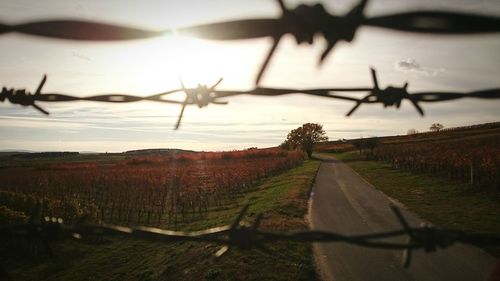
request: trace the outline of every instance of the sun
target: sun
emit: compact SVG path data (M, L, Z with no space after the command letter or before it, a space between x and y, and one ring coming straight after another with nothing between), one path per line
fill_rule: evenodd
M147 92L159 92L179 88L181 84L180 79L187 88L195 87L199 84L211 86L221 78L224 78L224 85L228 81L230 86L242 87L252 81L252 76L256 69L252 69L255 65L257 54L249 54L247 47L242 44L235 44L171 35L156 39L146 40L131 47L128 57L131 74L140 88Z

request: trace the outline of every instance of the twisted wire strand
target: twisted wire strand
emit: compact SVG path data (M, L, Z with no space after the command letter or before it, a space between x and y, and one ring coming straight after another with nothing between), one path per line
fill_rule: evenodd
M425 224L419 227L411 227L399 210L395 206L391 206L403 229L376 233L352 235L345 235L333 232L319 231L305 231L285 232L263 231L259 230L259 225L262 215L258 215L253 224L249 226L243 223L249 205L245 205L235 219L231 225L212 228L204 230L191 232L175 231L143 226L131 227L107 224L91 224L83 222L78 222L72 225L64 224L61 219L51 218L46 217L44 221L31 218L30 223L5 225L0 226L0 237L6 238L37 238L47 242L55 240L72 239L79 240L86 237L99 236L113 237L120 236L143 240L163 242L190 241L212 243L224 246L214 254L220 256L233 247L245 250L262 247L266 244L278 241L307 242L342 242L364 247L380 249L401 250L405 251L403 263L406 267L410 266L411 251L419 249L430 252L448 248L456 243L465 243L483 246L500 246L500 235L483 233L467 233L459 230L441 229ZM389 239L404 236L409 238L407 243L395 242Z
M293 9L287 8L283 0L276 0L282 12L281 18L265 19L246 19L205 24L174 29L156 30L150 30L104 23L75 20L57 20L39 21L17 24L10 24L0 23L0 35L13 32L50 38L71 40L100 41L135 40L175 34L190 36L213 40L236 40L268 37L272 38L274 42L262 64L255 81L258 85L282 37L287 34L291 34L298 44L304 43L313 44L315 35L320 34L327 42L326 47L320 56L319 63L321 64L339 41L352 42L359 27L364 26L383 28L405 32L433 34L470 34L500 32L500 17L465 13L442 11L412 11L366 18L363 13L369 0L362 0L353 7L349 12L342 16L330 14L321 4L309 5L302 4Z
M300 94L355 102L355 106L345 115L350 116L362 104L382 103L385 107L394 106L398 109L404 99L409 100L421 115L425 114L419 102L441 102L466 98L489 99L500 99L500 88L489 89L466 92L431 92L409 93L407 90L408 82L402 87L389 86L384 89L379 88L376 70L371 68L374 87L332 88L316 88L306 89L257 87L253 89L244 91L238 90L217 90L216 87L222 82L222 78L216 83L210 87L199 85L195 88L185 88L183 84L181 88L171 90L147 96L141 96L125 94L106 94L82 97L59 93L42 93L42 89L47 79L45 74L34 94L24 89L8 89L4 86L0 94L0 102L8 101L13 104L25 106L31 106L45 114L50 114L35 102L54 102L87 101L114 103L126 103L144 101L149 101L172 104L177 104L182 106L175 129L179 128L186 105L196 105L200 108L213 104L224 105L228 103L219 99L242 95L263 96L272 97L293 94ZM184 101L168 99L164 97L177 92L184 92L186 96ZM345 95L354 92L369 92L364 98Z
M342 33L343 25L335 26L334 23L348 20L349 13L344 16L336 16L327 13L320 3L313 6L301 5L294 10L286 10L286 13L292 13L302 12L304 18L309 16L308 21L299 21L295 18L297 31L284 24L291 23L283 18L273 19L247 19L205 24L175 29L151 30L112 24L71 19L65 20L57 20L37 21L18 24L10 24L0 23L0 34L19 33L56 39L90 41L108 41L135 40L174 34L174 30L180 34L215 40L231 40L250 39L266 37L278 37L289 33L295 35L305 31L316 33L324 30L306 30L307 26L300 27L300 24L322 20L333 25L325 27L330 32ZM405 12L368 18L363 17L358 24L408 32L442 34L466 34L500 32L500 17L441 11L423 11ZM323 9L320 19L313 19L314 13L309 9ZM351 12L360 6L364 7L367 1L361 1Z

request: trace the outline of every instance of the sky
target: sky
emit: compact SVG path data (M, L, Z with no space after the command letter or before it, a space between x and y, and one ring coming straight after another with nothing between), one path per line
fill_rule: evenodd
M0 104L0 150L17 149L40 151L83 151L116 152L147 148L174 148L198 150L228 150L280 145L290 130L309 122L320 123L331 140L350 138L405 134L410 128L425 132L435 121L450 127L500 121L499 101L466 99L442 103L422 103L426 117L421 117L409 102L403 101L400 109L375 104L363 105L350 117L344 117L354 104L350 102L296 94L272 98L243 96L227 98L228 105L211 104L201 109L194 105L186 108L180 129L173 131L181 106L145 102L115 104L92 102L38 103L51 114L46 116L32 108L10 104L7 100ZM232 41L212 41L186 37L166 35L158 38L117 42L86 42L53 39L10 33L0 36L0 82L3 87L35 91L43 75L47 74L48 78L43 91L85 96L112 93L147 95L179 88L181 78L186 86L211 85L223 77L219 90L249 90L253 88L255 77L272 42L269 38ZM405 33L370 27L360 27L352 43L340 42L322 65L318 68L318 59L326 43L318 36L313 45L297 44L292 36L284 36L260 84L264 87L291 88L347 87L372 87L369 67L377 68L380 87L401 86L408 81L408 92L431 91L468 91L500 87L500 37L498 33L463 36L439 36ZM277 3L270 0L144 1L51 0L47 1L1 0L0 5L0 22L11 24L50 19L73 19L97 21L154 30L160 30L228 20L256 18L277 18L281 14ZM500 0L447 0L372 0L367 5L365 16L373 16L420 9L458 11L500 16ZM321 2L330 13L342 15L358 1L340 0ZM285 1L291 9L301 3L312 4L316 1ZM185 95L180 93L172 97L181 101ZM358 98L367 93L352 93Z

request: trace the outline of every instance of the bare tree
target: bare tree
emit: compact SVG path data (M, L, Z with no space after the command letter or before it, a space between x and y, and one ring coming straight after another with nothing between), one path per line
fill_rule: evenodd
M358 149L360 154L362 154L363 150L363 149L365 146L365 144L364 139L355 139L357 140L352 140L351 142L356 149Z
M374 153L374 149L378 146L380 142L379 138L375 137L373 137L365 140L365 144L366 148L370 149L369 156L367 157L373 157Z
M433 123L430 127L429 129L434 132L438 132L444 128L444 126L442 124L438 123Z

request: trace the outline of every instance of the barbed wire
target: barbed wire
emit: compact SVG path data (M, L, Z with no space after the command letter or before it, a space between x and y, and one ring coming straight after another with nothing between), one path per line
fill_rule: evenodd
M425 115L420 102L440 102L465 98L500 99L500 88L463 92L444 92L434 91L411 93L407 91L408 82L401 87L391 86L380 89L375 69L371 69L373 87L299 89L291 88L267 88L258 86L283 36L289 34L293 36L297 44L313 44L316 35L321 35L327 44L319 58L319 64L323 63L339 41L352 42L358 29L363 26L377 27L405 32L433 34L470 34L500 32L500 17L443 11L416 11L369 17L363 16L368 0L362 0L343 16L330 14L321 4L311 5L302 4L292 9L287 8L283 0L277 0L282 13L279 18L237 20L155 31L139 28L79 20L53 20L11 24L0 23L0 35L12 32L58 39L96 41L109 41L143 39L167 35L189 36L213 40L233 40L271 38L273 43L266 56L255 79L255 88L247 91L235 90L216 90L222 79L211 86L199 85L195 88L186 88L182 82L180 88L146 96L123 94L105 94L82 97L61 93L41 93L47 78L45 74L33 94L25 89L8 89L3 86L0 96L0 102L8 100L12 104L32 107L45 114L50 114L36 102L54 102L87 101L118 103L149 101L181 105L181 110L175 128L179 128L187 105L196 105L201 108L213 104L223 105L228 103L220 99L242 95L265 96L278 96L292 94L301 94L355 102L354 107L345 115L350 116L363 104L379 103L387 107L393 106L399 108L403 100L409 100L420 114ZM90 236L121 236L161 242L190 241L214 243L223 246L215 254L218 258L233 247L245 250L256 248L265 248L265 244L276 241L313 242L343 242L359 246L383 249L404 250L403 266L410 267L412 250L420 249L429 252L445 249L456 243L464 243L482 246L500 246L500 235L474 233L436 228L430 225L411 227L397 207L391 206L403 229L370 234L350 235L321 231L275 232L259 230L262 215L258 215L250 226L242 223L249 206L245 206L231 225L193 232L172 231L149 227L129 227L105 224L93 224L78 222L72 225L65 224L61 219L48 218L44 220L30 219L29 223L0 226L0 237L15 238L42 239L50 252L49 241L61 239L81 239ZM183 101L164 98L176 92L182 92L186 95ZM364 98L358 98L341 93L369 92ZM393 242L386 239L407 236L407 243Z
M269 19L250 19L230 21L157 31L116 25L78 20L55 20L32 22L11 25L0 22L0 35L14 32L51 38L74 40L103 41L131 40L178 34L213 40L230 40L251 39L267 37L273 38L273 44L262 64L255 81L258 85L282 37L287 34L291 34L298 44L304 43L313 44L315 35L319 34L326 40L326 47L320 56L319 64L321 64L339 41L352 42L359 27L364 26L377 27L406 32L434 34L467 34L500 32L500 17L456 12L440 11L416 11L377 16L368 18L364 16L364 10L369 0L362 0L343 16L330 14L321 4L309 5L302 4L293 9L288 9L283 0L276 0L281 10L281 17Z
M3 88L0 94L0 101L8 100L14 104L33 107L45 114L49 113L34 102L36 101L51 102L74 101L94 101L119 103L143 101L145 100L165 103L178 104L182 106L175 129L179 128L186 106L196 104L201 108L211 104L228 104L218 98L240 95L275 96L298 93L309 95L352 101L357 104L347 113L348 117L363 103L382 103L384 107L393 106L399 108L402 100L408 99L423 117L424 112L418 102L436 102L464 98L477 98L488 99L499 98L499 89L490 89L463 93L451 92L428 92L411 94L406 91L407 83L402 87L390 86L384 89L379 88L375 70L372 69L374 87L315 89L286 89L257 87L281 39L285 34L291 34L298 44L303 43L313 44L315 34L321 34L328 44L320 57L321 64L339 40L351 43L358 28L363 25L379 27L408 32L439 34L462 34L500 32L500 18L491 16L439 11L414 11L366 18L363 13L368 1L362 0L343 16L329 14L320 3L312 6L302 4L293 9L288 9L282 0L277 0L282 13L281 17L276 19L252 19L231 21L158 31L101 23L77 20L54 20L34 22L12 25L0 24L0 34L15 32L52 38L75 40L108 41L142 39L170 34L178 34L214 40L233 40L272 37L274 42L257 75L255 89L247 91L220 91L215 89L222 79L211 87L200 85L196 88L185 88L181 81L182 88L148 96L138 96L123 94L108 94L85 97L78 97L60 93L42 94L41 90L46 80L45 75L34 94L27 91ZM337 95L332 92L354 92L356 91L369 91L368 95L361 99L342 95ZM182 91L187 95L184 101L164 99L163 96Z
M387 107L394 106L399 109L402 101L406 99L410 101L421 115L425 114L419 102L439 102L465 98L496 99L500 98L500 88L481 90L469 92L432 92L408 93L407 89L408 83L401 87L389 86L383 90L379 86L376 70L371 68L373 87L344 88L325 88L309 89L275 88L256 87L251 90L244 91L236 90L217 90L216 87L222 82L222 78L210 87L199 85L195 88L186 88L181 80L181 88L167 91L147 96L140 96L124 94L109 94L81 97L58 93L41 93L47 79L45 74L34 94L24 89L8 89L4 86L0 94L0 102L8 101L13 104L25 106L31 106L45 114L50 113L38 105L36 101L46 102L91 101L117 103L125 103L143 101L150 101L173 104L177 104L182 106L175 128L179 128L186 105L196 105L200 108L213 104L225 105L228 103L219 99L242 95L265 96L276 96L292 94L302 94L327 98L351 101L357 103L345 116L349 116L362 104L380 103ZM362 99L344 95L335 94L335 92L370 92ZM184 101L165 99L164 97L177 92L184 92L186 96Z
M477 246L500 246L500 235L480 233L467 233L463 231L437 228L429 224L423 224L418 227L411 227L401 212L397 207L390 205L403 229L376 233L349 235L323 231L306 231L284 232L262 231L259 228L263 215L259 213L252 224L245 223L244 218L250 205L245 205L236 217L231 225L212 228L200 231L188 232L167 230L150 227L130 227L106 224L90 224L80 221L72 225L64 224L62 219L46 217L43 221L32 217L28 223L6 225L0 226L0 235L3 239L14 238L41 239L47 250L51 255L50 241L69 239L81 240L90 237L108 237L119 236L151 241L164 242L189 241L212 243L223 246L214 255L220 257L233 247L243 250L259 248L266 250L265 244L277 241L308 242L341 242L364 247L394 250L404 250L402 257L402 266L409 267L411 263L412 251L421 249L427 252L432 252L442 249L446 249L457 243L473 244ZM407 243L395 242L387 239L407 236Z

